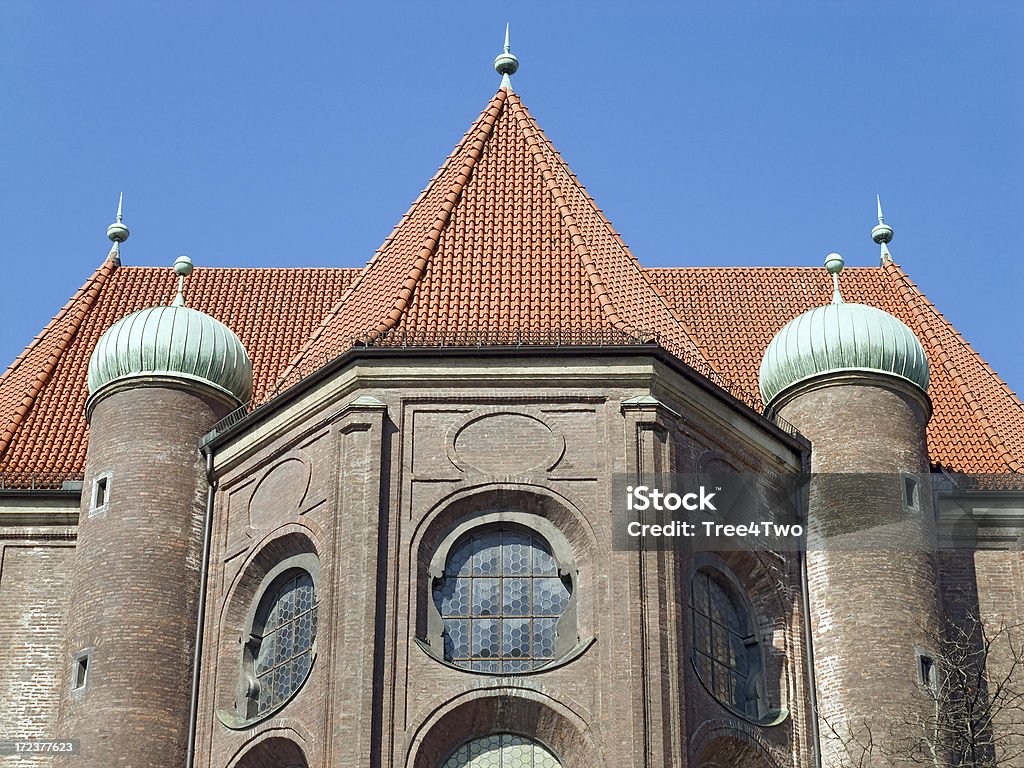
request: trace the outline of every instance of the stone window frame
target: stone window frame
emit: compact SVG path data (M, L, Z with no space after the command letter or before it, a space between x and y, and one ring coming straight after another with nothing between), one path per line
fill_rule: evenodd
M686 584L687 594L687 616L690 632L690 661L695 675L702 686L713 699L729 711L749 722L759 724L774 724L782 716L782 712L773 712L768 708L765 686L765 664L763 644L758 634L759 626L757 616L747 590L738 577L726 563L709 553L696 553L692 559L687 572ZM746 633L743 640L750 669L748 676L748 686L752 686L756 712L746 711L733 702L724 700L714 693L712 681L706 681L700 671L697 661L697 622L694 616L694 581L702 571L724 588L744 622Z
M441 541L432 555L428 569L425 587L422 591L426 602L427 628L426 640L416 639L417 644L430 656L445 666L467 674L493 676L521 676L537 674L568 664L584 652L593 641L582 641L579 636L577 611L578 597L578 569L572 548L563 533L550 521L533 513L508 510L482 514L459 523ZM559 578L569 578L570 594L568 602L556 624L556 638L554 659L535 669L521 672L493 672L469 669L446 660L444 656L444 622L433 597L435 582L444 577L445 566L455 546L466 536L475 531L503 527L517 529L539 538L547 544L557 565Z
M307 572L312 579L317 605L320 600L320 562L317 555L310 553L302 553L288 557L277 564L264 576L254 592L246 617L244 627L240 670L235 710L239 714L237 723L231 727L246 728L275 715L286 706L302 689L311 676L317 657L317 635L313 637L310 649L310 665L304 678L284 700L262 713L255 712L255 702L252 693L256 680L254 667L260 639L255 630L265 618L262 610L264 601L299 571Z
M107 471L93 477L91 485L90 503L88 511L88 517L92 517L98 515L103 514L109 511L113 472ZM103 504L97 504L101 491L103 495Z

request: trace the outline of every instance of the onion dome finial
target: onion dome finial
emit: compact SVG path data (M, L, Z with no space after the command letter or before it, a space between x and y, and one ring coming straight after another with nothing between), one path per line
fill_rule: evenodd
M832 304L844 303L840 292L839 283L839 275L842 271L844 267L844 260L840 254L834 252L827 255L824 264L827 271L831 274L832 278L834 290Z
M184 297L184 279L193 271L193 263L187 255L182 255L177 258L173 265L174 272L178 277L178 290L177 295L170 306L185 306Z
M516 56L510 52L509 33L509 25L507 22L505 33L504 48L502 53L497 56L494 62L494 67L497 73L502 75L501 88L512 90L510 78L519 68L519 62Z
M872 229L871 234L872 238L875 243L880 245L881 252L880 261L882 265L892 260L887 245L893 238L893 230L889 225L885 224L879 196L876 195L878 224Z

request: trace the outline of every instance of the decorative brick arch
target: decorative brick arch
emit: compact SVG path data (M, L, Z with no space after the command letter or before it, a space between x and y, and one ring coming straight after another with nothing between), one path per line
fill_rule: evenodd
M310 573L319 590L320 553L322 549L319 543L323 532L318 527L308 525L304 523L287 523L264 537L252 550L230 583L221 609L216 641L208 646L222 654L217 665L217 675L215 683L215 711L221 723L231 728L247 727L253 723L237 713L243 670L244 641L260 599L276 575L291 567L299 567ZM321 622L325 623L330 620L326 611L321 611Z
M414 543L421 551L421 558L429 562L432 552L449 531L461 522L474 516L495 510L514 508L544 518L560 530L580 561L596 555L597 534L591 522L577 504L544 485L518 482L486 483L460 490L440 500L423 517L414 535Z
M773 752L773 746L760 735L754 728L723 720L703 722L691 735L688 763L696 768L780 768L783 764Z
M228 768L308 768L309 765L304 748L299 743L304 741L297 732L289 728L279 728L261 734L248 742L239 750L234 759L228 764Z
M455 749L467 741L498 733L512 733L539 742L556 756L563 768L606 768L594 729L579 713L539 692L526 689L491 688L473 690L450 699L433 709L414 733L407 748L404 765L408 768L438 768Z
M308 554L320 559L323 548L320 543L324 538L324 532L316 525L304 520L300 523L292 522L281 526L264 537L251 548L244 562L229 583L220 615L220 626L241 629L252 600L257 596L259 585L267 574L279 563L291 557Z

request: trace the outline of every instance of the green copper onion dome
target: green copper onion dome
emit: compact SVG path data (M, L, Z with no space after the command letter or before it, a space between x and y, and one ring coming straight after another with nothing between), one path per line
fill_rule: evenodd
M88 367L88 387L90 395L112 382L135 377L166 376L202 382L229 395L240 403L248 401L252 395L253 379L252 363L241 341L226 325L203 313L185 306L181 287L184 276L191 272L191 261L182 256L175 263L175 270L179 276L179 293L171 306L159 306L138 311L117 321L100 338L91 356Z
M838 254L830 254L825 263L836 285L833 303L813 309L798 316L785 325L768 345L760 367L759 384L763 402L768 406L783 392L799 382L824 374L846 371L870 371L892 375L907 380L927 392L929 384L929 368L923 347L913 331L898 319L880 309L863 304L843 302L838 287L838 275L844 265Z

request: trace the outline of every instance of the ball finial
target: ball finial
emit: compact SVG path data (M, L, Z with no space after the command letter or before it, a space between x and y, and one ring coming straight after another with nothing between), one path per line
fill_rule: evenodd
M123 193L119 196L118 211L117 209L116 221L107 228L107 237L116 244L120 244L128 239L130 232L127 226L123 224L123 215L122 211L123 201Z
M497 73L505 77L515 74L519 67L519 62L516 56L510 52L509 35L509 25L506 24L504 47L503 52L497 56L494 62L494 67Z
M172 307L181 307L185 306L184 295L184 280L193 270L193 264L191 259L186 255L181 255L175 261L173 265L173 269L178 278L178 287L177 294L171 304Z
M872 229L871 234L873 241L877 244L888 244L893 239L893 229L888 225L884 223L880 223Z
M826 257L824 265L826 269L830 274L837 275L844 269L844 261L841 255L837 253L831 253Z
M180 277L184 277L190 275L193 269L193 261L186 255L182 255L176 259L173 265L174 272Z
M825 262L825 268L830 273L833 284L833 295L832 304L843 304L843 299L840 291L839 280L839 275L843 269L844 265L844 261L841 255L833 252L827 255Z

